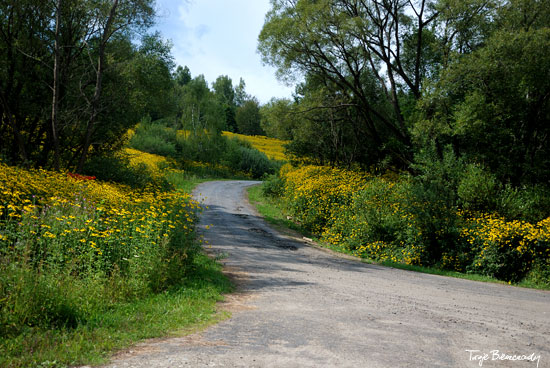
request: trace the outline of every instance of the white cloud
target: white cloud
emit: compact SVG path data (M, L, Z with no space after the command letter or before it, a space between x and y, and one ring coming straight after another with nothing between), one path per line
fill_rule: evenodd
M157 27L165 37L171 39L174 45L173 52L177 64L188 66L193 76L203 74L211 84L219 75L228 75L236 85L241 77L246 81L248 93L257 97L263 104L273 97L289 97L293 89L285 86L276 80L274 68L262 66L260 55L256 51L258 35L263 25L265 14L269 9L269 0L200 0L189 2L182 0L157 0L161 16Z

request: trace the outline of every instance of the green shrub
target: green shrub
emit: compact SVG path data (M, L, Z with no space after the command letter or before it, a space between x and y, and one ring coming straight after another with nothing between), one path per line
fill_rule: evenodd
M285 184L283 179L279 176L275 174L270 174L264 181L262 187L262 192L264 196L273 197L282 197L284 193L284 186Z
M267 156L263 153L257 150L252 148L240 147L237 152L240 158L238 162L234 167L240 171L249 173L253 178L258 179L262 177L267 174L272 174L275 172L276 168L272 161L269 160Z
M494 211L496 207L496 202L499 186L496 177L492 174L478 165L471 164L466 167L464 174L458 185L457 193L461 207L467 210L474 211L485 211L487 212Z
M129 145L131 147L141 151L168 157L177 157L177 133L175 129L167 127L159 123L155 122L142 121L138 126L134 134L130 140Z
M423 256L423 264L428 265L439 264L442 260L443 256L452 257L462 252L461 245L459 241L460 228L458 212L458 200L457 189L464 176L466 166L463 160L455 156L451 148L447 147L444 151L441 159L432 151L424 151L416 157L417 163L415 167L418 173L412 180L412 185L407 200L407 207L422 235L421 243L424 249Z
M85 175L95 176L98 180L123 184L127 185L133 188L143 188L147 186L154 186L162 190L170 190L174 187L163 177L155 177L148 169L146 165L141 164L136 167L131 166L128 156L120 152L115 154L91 157L86 163L83 169Z
M525 186L521 188L515 188L507 184L500 192L496 200L497 212L506 218L511 220L518 219L534 223L550 216L550 190L542 186Z

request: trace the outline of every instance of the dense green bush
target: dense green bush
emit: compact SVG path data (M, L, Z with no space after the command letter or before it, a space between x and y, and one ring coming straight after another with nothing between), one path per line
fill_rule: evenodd
M129 146L138 150L167 157L176 157L177 153L177 133L175 129L167 127L157 122L150 122L144 119L137 127L135 133L130 140Z
M246 141L228 138L216 132L204 131L198 133L180 132L169 126L164 125L171 123L166 120L151 122L145 119L139 125L130 141L130 147L146 152L176 158L181 168L193 172L199 176L230 177L247 175L253 178L258 179L266 175L274 173L280 168L280 164L270 159L263 153L255 149ZM199 165L195 163L201 163L206 165Z
M511 220L517 219L532 222L537 222L549 216L550 214L550 189L540 185L534 186L525 186L518 188L507 185L498 193L496 200L497 204L497 212Z
M226 149L222 157L222 163L232 168L237 171L248 173L253 178L258 179L268 174L274 174L278 168L275 162L271 160L263 153L251 147L249 143L236 139L226 139Z
M493 174L478 165L469 164L467 167L462 178L458 184L457 193L461 207L467 210L480 211L491 211L495 210L499 186L497 179Z
M275 198L279 198L283 196L284 192L284 180L280 176L275 174L270 174L264 181L262 187L262 191L265 196Z
M279 192L282 185L282 198L288 211L305 229L313 231L324 241L366 258L383 261L387 260L412 265L432 266L440 269L481 274L512 282L528 279L539 285L549 285L548 272L542 272L550 263L550 218L547 211L543 220L528 222L508 219L494 212L481 212L489 202L497 206L504 191L499 192L490 174L473 165L466 165L449 153L445 153L442 161L426 155L420 159L416 175L371 176L336 168L307 166L295 168L284 166L280 174L283 179L271 178L264 185L264 193ZM544 202L544 190L523 192L524 199L537 198ZM525 208L518 210L520 214L534 213L536 206L525 200ZM519 192L513 191L513 196L512 205L518 206ZM467 185L477 188L477 192L470 192Z
M154 186L164 190L169 190L173 188L164 177L154 177L144 164L133 167L130 163L128 156L119 151L119 153L92 157L88 160L83 169L83 174L91 176L95 176L98 180L123 184L127 185L133 188L143 188L147 186Z

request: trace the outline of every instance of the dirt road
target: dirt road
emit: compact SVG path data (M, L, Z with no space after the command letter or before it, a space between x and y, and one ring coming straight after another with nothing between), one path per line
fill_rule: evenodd
M550 367L550 293L496 284L489 284L416 273L367 264L333 255L278 234L265 225L244 199L244 188L254 183L224 181L201 184L195 193L209 208L202 214L201 227L205 238L239 284L241 291L226 298L233 317L200 333L183 338L144 343L131 353L118 356L109 367L395 367Z

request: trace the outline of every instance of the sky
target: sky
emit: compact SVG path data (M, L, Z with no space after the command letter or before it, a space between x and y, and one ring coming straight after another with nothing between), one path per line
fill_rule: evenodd
M261 57L257 51L257 40L265 19L265 15L270 8L269 0L157 0L157 24L154 28L160 31L164 38L172 41L173 45L172 51L176 64L189 67L193 77L203 74L210 85L221 75L228 75L232 80L234 85L238 84L241 77L245 80L247 93L258 98L262 104L267 102L273 97L291 97L294 88L277 81L274 68L262 64Z

